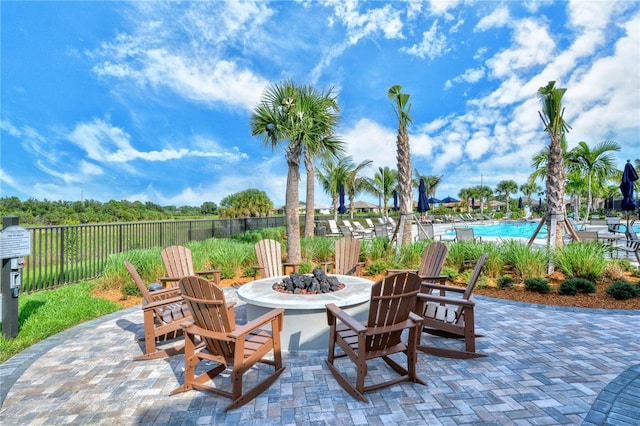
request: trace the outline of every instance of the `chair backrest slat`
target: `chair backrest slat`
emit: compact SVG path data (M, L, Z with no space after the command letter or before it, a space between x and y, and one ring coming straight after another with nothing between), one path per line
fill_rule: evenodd
M372 286L368 323L368 327L383 327L398 324L407 320L411 311L415 309L416 303L421 281L417 274L406 272L386 276ZM395 345L401 342L402 330L393 332L377 334L372 337L368 337L366 342L367 350L376 350Z
M348 275L354 274L356 271L356 266L359 260L361 244L360 240L350 237L343 237L335 242L335 265L337 274Z
M236 325L231 323L228 314L224 293L222 289L213 283L201 277L193 276L189 276L181 279L179 283L181 292L191 311L195 325L204 329L215 332L226 333L232 332ZM230 343L217 339L213 339L202 337L210 354L220 356L227 358L233 356L233 347Z
M281 245L279 242L272 239L264 239L259 241L255 245L255 250L259 266L264 269L264 275L267 279L269 277L282 276L283 274Z
M446 244L441 242L433 242L425 247L419 267L418 274L422 276L435 276L439 275L448 253L448 248Z
M161 255L168 277L175 278L181 278L185 276L194 275L194 269L192 261L192 255L190 249L183 246L173 245L175 246L169 246L162 250Z

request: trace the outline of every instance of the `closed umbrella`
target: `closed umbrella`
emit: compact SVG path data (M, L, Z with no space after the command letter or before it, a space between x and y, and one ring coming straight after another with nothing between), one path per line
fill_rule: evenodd
M538 207L541 211L542 207L542 201L541 196L539 199Z
M518 204L518 209L522 210L523 208L523 201L522 197L519 197Z
M393 208L391 208L395 211L399 210L398 199L398 194L396 190L394 190L393 193Z
M338 213L343 215L346 211L345 200L345 194L344 185L341 183L339 187L339 202Z
M429 202L428 204L426 193L426 186L423 178L420 179L418 198L417 209L418 212L423 213L430 209Z
M475 206L475 197L472 197L471 206L472 210Z
M619 187L623 197L621 204L621 209L627 212L627 230L629 225L629 211L634 211L637 206L635 200L633 199L634 183L638 178L638 174L628 159L623 172L621 183Z

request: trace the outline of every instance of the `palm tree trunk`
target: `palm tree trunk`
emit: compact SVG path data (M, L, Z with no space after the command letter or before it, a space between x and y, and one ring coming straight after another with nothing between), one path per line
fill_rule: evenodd
M410 153L409 140L406 128L406 124L399 126L397 141L398 184L400 214L405 217L404 226L402 237L402 245L407 244L412 242L412 222L409 217L413 213L412 198L412 173Z
M561 135L551 135L551 139L548 158L547 189L547 226L548 232L547 243L549 247L554 247L558 248L563 246L562 233L565 218L564 193L565 170L564 165L560 140ZM551 232L552 223L555 227L555 232Z
M298 186L300 179L299 162L291 159L287 158L288 169L287 180L286 198L285 203L285 216L287 225L286 229L287 239L287 258L288 262L297 263L301 262L300 228L299 213L298 207L299 205L299 193Z
M304 235L306 237L311 237L314 235L315 219L314 190L315 192L315 169L313 160L305 150L304 159L307 177L306 188L305 222Z

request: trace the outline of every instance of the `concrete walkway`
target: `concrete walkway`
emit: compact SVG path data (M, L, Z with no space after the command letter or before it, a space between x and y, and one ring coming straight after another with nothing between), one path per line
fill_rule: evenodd
M0 370L2 406L0 412L0 425L48 424L161 424L166 425L217 424L276 425L285 424L384 425L537 424L640 425L640 312L560 308L529 305L477 296L477 328L485 337L478 339L478 349L489 357L470 360L456 360L419 354L418 373L428 386L406 383L367 393L369 404L352 399L337 383L324 364L326 351L292 352L284 354L285 371L271 388L243 407L224 414L225 398L197 391L170 396L169 392L182 382L183 356L149 361L132 361L142 350L134 337L142 334L142 315L139 308L128 309L75 327L37 344L2 364ZM390 373L383 362L370 362L369 378L376 380ZM461 345L460 341L423 336L444 345ZM345 371L354 371L348 360L339 365ZM243 320L244 306L238 306L238 320ZM248 383L261 371L248 372ZM229 300L235 297L234 289L228 289Z

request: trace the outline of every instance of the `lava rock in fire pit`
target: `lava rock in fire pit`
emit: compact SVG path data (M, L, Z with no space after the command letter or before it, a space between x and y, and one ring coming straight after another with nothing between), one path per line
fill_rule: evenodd
M337 278L333 276L329 276L320 269L314 269L311 275L305 275L293 273L286 277L279 283L273 285L273 290L295 294L309 294L326 293L341 290L345 285L340 283Z

